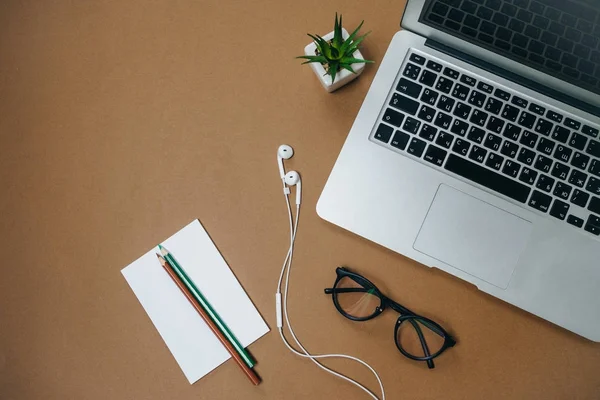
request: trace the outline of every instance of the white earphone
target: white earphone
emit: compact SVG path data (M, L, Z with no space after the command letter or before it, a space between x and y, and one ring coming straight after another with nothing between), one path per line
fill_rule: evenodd
M372 399L379 400L377 396L364 386L356 381L341 374L321 364L317 359L322 358L346 358L360 363L369 369L375 376L379 384L382 395L382 400L386 400L382 382L375 370L370 365L359 359L351 356L340 354L334 354L312 355L307 351L296 336L292 328L287 309L287 303L290 273L291 269L294 245L298 226L301 198L301 191L302 185L299 173L295 171L290 171L286 173L283 165L283 161L291 158L294 152L290 145L282 145L278 147L277 158L280 175L283 185L283 190L288 212L290 231L290 245L284 261L277 286L276 297L276 311L277 325L281 338L290 351L299 356L308 358L319 367L327 372L332 374L355 385L367 393ZM283 322L284 318L291 335L301 351L294 349L287 341L283 332ZM296 209L295 222L292 214L291 206L289 200L290 188L296 186ZM283 304L282 299L281 288L284 275L286 275L285 282Z

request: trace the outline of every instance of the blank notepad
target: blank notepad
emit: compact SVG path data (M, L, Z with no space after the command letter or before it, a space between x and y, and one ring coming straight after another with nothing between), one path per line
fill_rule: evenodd
M121 271L130 286L181 368L189 382L193 383L232 357L212 332L160 264L156 256L160 251L155 247ZM172 254L242 345L246 347L268 332L269 329L204 229L198 220L195 220L162 243Z

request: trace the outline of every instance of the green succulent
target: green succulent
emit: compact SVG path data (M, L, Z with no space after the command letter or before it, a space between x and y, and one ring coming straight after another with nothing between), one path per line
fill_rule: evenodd
M336 75L342 68L355 73L351 66L353 63L371 63L374 61L354 58L353 54L358 48L360 44L370 32L369 32L357 38L357 34L364 22L363 20L359 25L349 36L346 40L343 39L342 32L342 15L338 16L336 12L334 27L334 36L330 41L324 40L321 36L308 34L314 41L317 50L315 55L304 55L296 58L308 60L302 63L303 64L318 62L324 65L327 74L331 75L332 79L332 83L335 82Z

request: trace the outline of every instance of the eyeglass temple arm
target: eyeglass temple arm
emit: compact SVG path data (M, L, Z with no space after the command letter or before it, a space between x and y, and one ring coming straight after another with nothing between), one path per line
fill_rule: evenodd
M413 327L416 331L420 341L425 357L429 357L431 355L423 334L421 329L417 323L412 319L407 320ZM429 369L431 369L436 368L432 359L427 359L426 363L427 363Z

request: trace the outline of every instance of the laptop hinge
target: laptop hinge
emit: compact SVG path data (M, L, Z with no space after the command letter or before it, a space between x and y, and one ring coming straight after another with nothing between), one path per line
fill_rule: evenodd
M600 108L560 92L514 73L490 63L477 58L431 39L427 39L425 45L431 48L449 55L494 74L547 96L581 110L594 115L600 118Z

